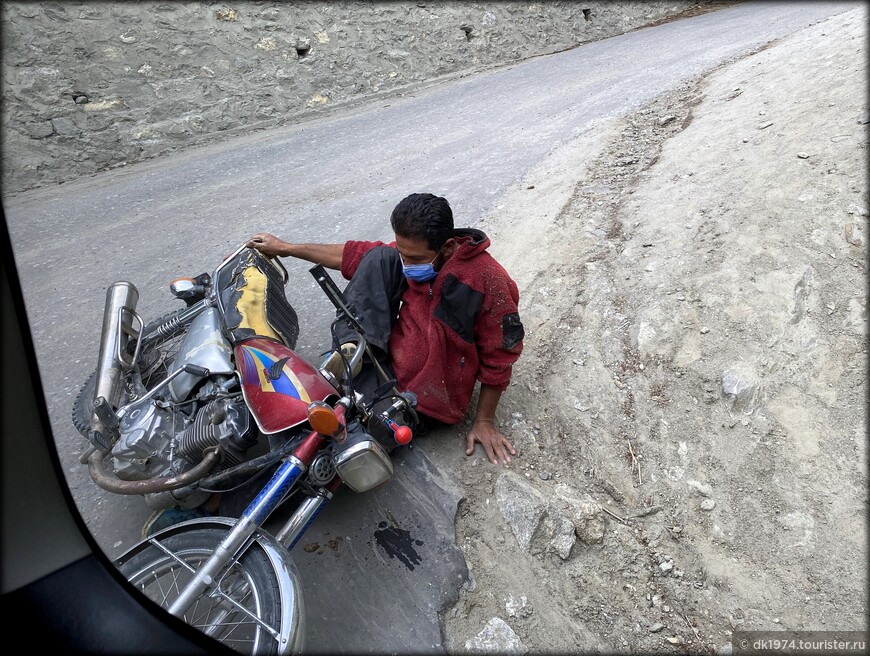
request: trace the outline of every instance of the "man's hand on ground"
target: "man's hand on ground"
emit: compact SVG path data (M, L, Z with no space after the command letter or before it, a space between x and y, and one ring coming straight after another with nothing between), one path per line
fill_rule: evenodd
M515 449L507 439L498 429L491 420L475 420L466 438L466 455L473 455L475 441L481 443L486 451L487 458L494 464L498 464L499 460L505 465L511 462L511 455L516 455Z

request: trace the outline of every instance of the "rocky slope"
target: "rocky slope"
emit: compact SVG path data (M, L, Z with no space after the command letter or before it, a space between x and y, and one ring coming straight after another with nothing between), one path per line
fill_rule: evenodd
M867 630L866 336L867 144L866 6L857 8L809 28L699 79L554 155L482 227L493 237L493 250L519 283L527 343L497 419L520 453L508 467L491 465L479 451L465 458L455 429L431 437L431 457L456 475L464 494L455 529L472 573L457 603L444 613L445 645L453 652L728 652L736 630Z

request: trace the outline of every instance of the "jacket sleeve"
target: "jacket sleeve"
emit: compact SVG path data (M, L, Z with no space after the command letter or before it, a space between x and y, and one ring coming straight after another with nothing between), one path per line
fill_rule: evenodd
M518 360L523 348L524 330L518 311L519 294L516 284L499 264L495 264L495 269L486 278L486 289L482 306L475 325L475 338L479 359L478 379L481 383L504 390L510 382L513 364Z
M358 241L350 240L345 243L342 258L340 272L345 279L350 280L356 271L363 257L368 251L377 246L386 245L380 241Z

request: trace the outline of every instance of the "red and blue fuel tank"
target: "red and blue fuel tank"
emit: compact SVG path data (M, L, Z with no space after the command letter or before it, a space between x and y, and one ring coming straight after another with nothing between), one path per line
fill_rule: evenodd
M270 338L253 337L236 345L234 351L236 364L244 398L253 415L258 426L264 434L273 434L296 426L308 420L308 404L313 401L328 401L329 397L339 398L335 388L309 363L282 343Z

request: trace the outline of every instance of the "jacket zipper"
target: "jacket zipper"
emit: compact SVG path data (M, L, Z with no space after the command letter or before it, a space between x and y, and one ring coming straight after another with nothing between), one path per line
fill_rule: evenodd
M428 296L430 300L433 298L433 284L430 280L429 285L429 287Z

